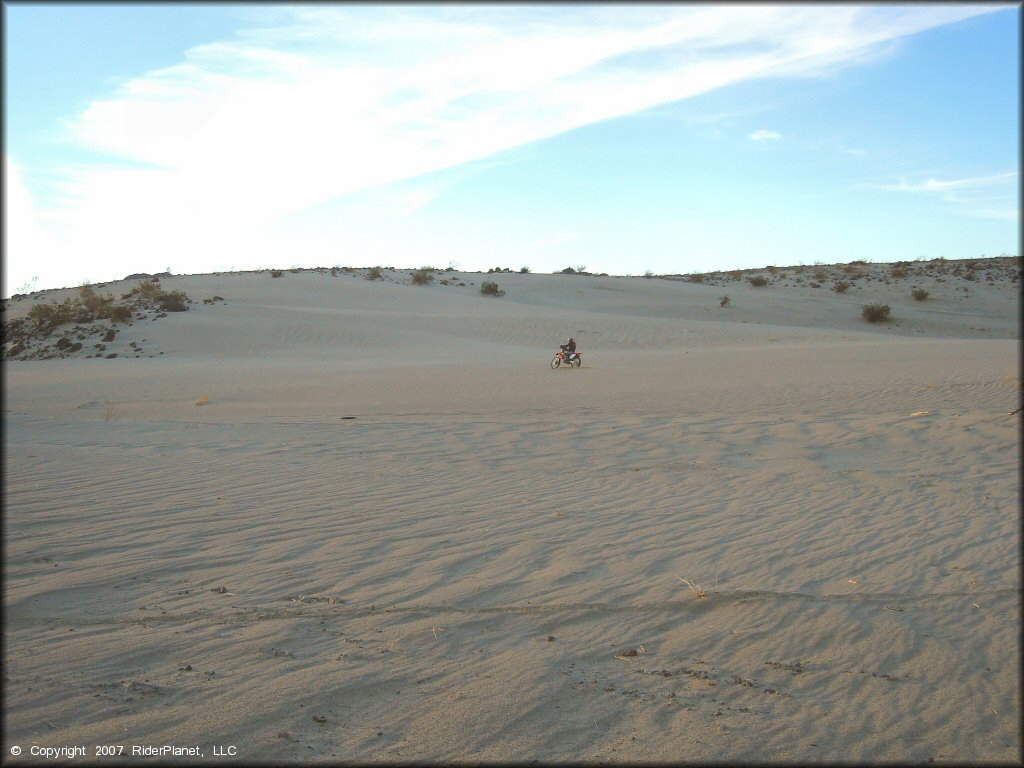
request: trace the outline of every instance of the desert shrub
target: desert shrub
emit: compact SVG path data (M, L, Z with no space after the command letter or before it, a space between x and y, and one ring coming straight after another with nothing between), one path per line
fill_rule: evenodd
M368 270L366 277L367 280L372 280L383 279L382 269L378 266L374 266Z
M413 285L423 285L431 283L433 281L434 277L433 271L428 267L424 267L413 272L411 280Z
M29 319L34 321L39 328L48 329L73 321L81 308L81 304L71 299L66 299L60 303L53 301L47 304L37 304L30 308L28 315Z
M187 296L181 291L174 291L161 294L158 300L158 306L162 311L171 312L187 311Z
M704 274L692 274L688 276L688 280L692 283L702 283L704 279Z
M723 295L720 300L720 306L725 307L729 305L731 301L730 297L727 295Z
M872 323L876 323L888 320L891 311L888 305L877 304L863 305L862 312L862 318L867 321Z
M52 325L56 312L56 303L52 302L48 304L36 304L31 307L28 313L28 318L34 322L39 327L43 327Z
M278 278L282 277L283 273L283 271L281 270L275 269L270 271L270 276L273 278Z
M911 293L913 298L918 301L922 301L926 300L929 294L927 290L920 288L914 288Z
M530 272L531 271L529 266L524 265L519 270L521 274L525 274Z
M132 313L131 309L123 305L116 305L111 308L109 312L109 318L112 323L119 323L126 322L132 317Z
M766 269L770 274L774 275L779 271L777 266L770 265L766 267Z
M90 285L83 285L79 290L79 296L78 301L83 311L83 319L90 321L94 319L102 319L109 316L110 308L113 301L113 296L109 294L105 295L98 295Z
M764 276L756 275L758 276L747 277L751 285L757 287L762 287L768 284L768 280Z
M894 278L902 278L907 276L908 272L907 267L903 265L894 265L890 270L890 276Z
M838 281L833 284L832 291L839 293L845 293L850 286L851 285L843 281Z
M814 272L814 279L820 282L826 280L828 277L828 273L824 270L819 269Z
M161 289L159 283L148 280L141 281L131 290L130 295L137 295L145 299L155 299L161 293Z
M481 284L480 291L481 295L487 295L499 297L504 295L505 292L499 288L498 284L492 281L485 281Z
M646 279L651 279L655 276L652 270L646 270L644 273L643 277Z

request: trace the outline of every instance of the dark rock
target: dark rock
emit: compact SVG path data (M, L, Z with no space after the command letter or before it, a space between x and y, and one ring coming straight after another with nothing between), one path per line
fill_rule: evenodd
M116 329L111 328L107 332L103 338L102 341L106 343L113 342L115 338L117 331Z

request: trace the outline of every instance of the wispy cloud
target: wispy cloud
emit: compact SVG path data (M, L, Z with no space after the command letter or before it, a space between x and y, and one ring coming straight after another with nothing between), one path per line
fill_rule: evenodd
M69 144L119 160L114 164L61 167L64 207L55 213L80 254L117 252L136 257L145 242L161 262L172 254L208 252L250 234L246 247L268 248L257 233L263 224L343 196L474 161L592 123L649 109L753 78L814 75L870 55L906 35L998 9L985 5L827 6L731 6L715 6L284 6L266 10L266 22L239 31L234 37L189 49L177 65L140 74L107 98L98 98L69 122ZM400 210L414 210L433 197L427 192L398 203ZM779 139L775 131L755 131L751 140Z
M760 129L749 134L749 139L755 141L777 141L783 138L782 134L773 130Z
M881 189L908 192L937 193L948 193L956 190L985 188L1015 184L1018 178L1018 171L1015 170L986 176L942 180L931 178L918 183L908 182L904 176L896 183L871 185Z
M1019 172L1014 170L989 175L942 179L928 178L922 181L907 181L906 177L900 177L898 181L890 183L867 183L860 186L879 190L937 197L943 202L956 206L955 210L959 214L981 218L1014 221L1019 218L1019 207L1018 188Z

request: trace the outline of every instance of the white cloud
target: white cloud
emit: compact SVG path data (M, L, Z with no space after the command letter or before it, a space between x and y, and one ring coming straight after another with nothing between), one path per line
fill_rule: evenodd
M981 218L1016 221L1019 217L1019 202L1017 191L1019 172L1014 170L983 176L943 179L930 178L917 182L909 182L902 176L897 183L881 184L873 183L860 186L882 190L934 196L946 203L956 205L960 214Z
M762 130L757 130L749 134L749 139L755 141L774 141L781 140L783 137L781 133L770 130L760 129Z
M121 271L174 263L179 271L220 257L224 250L248 251L265 260L272 243L260 234L266 224L346 195L463 164L585 125L676 101L751 78L812 75L865 57L901 36L994 10L999 6L723 6L281 6L265 12L272 22L242 30L232 39L191 48L177 65L140 74L110 97L95 100L71 122L69 143L124 160L118 165L81 165L63 169L65 207L51 212L79 259L105 260ZM438 193L403 191L397 209L415 211ZM39 213L23 207L18 215L23 232L41 226ZM29 260L27 245L8 251L11 260ZM778 132L761 130L749 135L754 140L780 139Z
M904 177L896 184L874 185L880 188L898 191L934 193L943 193L963 189L973 189L1015 184L1019 175L1016 170L987 176L945 180L930 178L925 181L916 183L908 183Z

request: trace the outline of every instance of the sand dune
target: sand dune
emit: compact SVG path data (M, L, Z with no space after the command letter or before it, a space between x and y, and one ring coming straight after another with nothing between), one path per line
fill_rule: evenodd
M408 271L385 270L385 280L318 270L164 277L160 285L192 298L188 311L124 323L100 353L84 327L80 352L59 358L5 360L5 755L15 746L142 745L235 746L237 761L492 761L1019 762L1020 649L1019 399L1019 261L910 264L907 277L892 278L888 265L789 267L760 289L740 274L680 279L438 272L432 285L410 285ZM580 370L550 370L550 354L571 333L585 354ZM5 322L25 316L34 302L76 295L69 289L7 301ZM875 326L860 318L860 307L872 301L891 305L892 320ZM504 297L480 296L485 278L500 283ZM844 294L828 290L834 281L863 273ZM67 327L22 354L44 354ZM119 296L137 280L96 287ZM927 288L928 301L913 301L912 286Z

